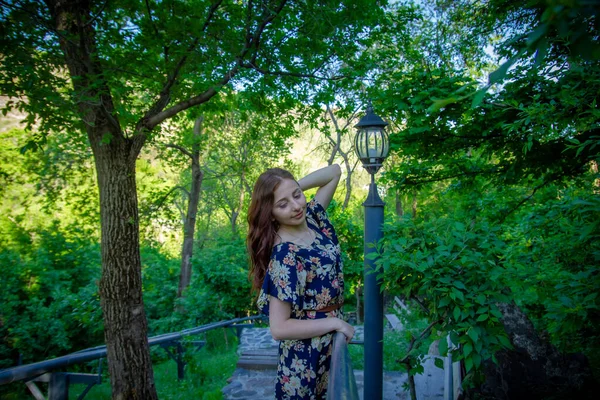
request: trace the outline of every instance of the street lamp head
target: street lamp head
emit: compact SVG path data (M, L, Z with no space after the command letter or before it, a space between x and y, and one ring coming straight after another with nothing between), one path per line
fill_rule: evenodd
M370 174L375 174L381 168L382 164L389 152L389 138L384 128L389 124L380 117L374 113L372 105L369 103L365 116L355 125L357 132L355 138L355 148L358 156L364 167Z

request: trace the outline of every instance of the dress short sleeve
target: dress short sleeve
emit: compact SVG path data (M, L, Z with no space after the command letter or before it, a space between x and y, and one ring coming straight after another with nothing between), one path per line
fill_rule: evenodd
M304 305L304 294L306 283L306 271L302 262L296 256L298 249L297 245L287 242L274 246L271 256L267 271L259 297L257 301L257 305L261 312L267 315L269 314L269 296L275 297L282 301L291 303L292 307L292 317L300 313Z
M326 211L322 205L314 198L307 204L307 217L309 221L312 219L314 224L318 228L320 232L331 240L335 245L340 245L334 228L328 216Z

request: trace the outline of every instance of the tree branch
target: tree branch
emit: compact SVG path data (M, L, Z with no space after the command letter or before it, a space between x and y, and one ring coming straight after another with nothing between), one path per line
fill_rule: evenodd
M270 71L259 67L255 65L250 62L240 65L243 67L248 69L252 69L264 75L284 76L302 78L312 78L325 81L338 81L342 79L346 78L346 76L342 75L331 77L318 76L313 73L303 73L283 71Z
M168 148L173 148L178 150L185 155L192 159L193 159L193 154L183 147L179 145L171 143L164 144L164 146Z
M190 195L189 191L184 187L182 186L176 186L172 188L163 196L156 202L155 201L154 206L150 206L147 211L141 213L141 215L146 216L151 214L157 211L161 208L168 197L174 192L178 189L182 191L189 197Z
M411 296L410 299L416 302L423 311L428 315L430 314L430 310L415 296Z
M147 0L145 0L146 9L152 26L154 28L155 34L158 36L156 37L160 36L158 29L156 26L152 17L152 13L150 8L149 1Z
M225 73L220 81L202 93L186 100L182 101L167 109L150 116L146 116L138 125L138 130L146 129L150 130L165 120L172 117L181 111L206 102L212 98L217 93L219 89L227 84L238 72L243 60L252 48L258 49L259 44L259 40L265 28L281 11L288 0L283 0L275 11L270 11L266 15L254 34L246 36L245 45L236 58L235 64L229 71ZM248 9L252 6L253 2L248 2Z
M444 321L440 319L432 322L421 332L417 338L411 335L411 341L405 355L402 359L396 361L399 363L406 363L408 360L410 356L410 352L413 348L415 344L416 343L421 341L425 336L430 334L431 329L436 325L443 322Z

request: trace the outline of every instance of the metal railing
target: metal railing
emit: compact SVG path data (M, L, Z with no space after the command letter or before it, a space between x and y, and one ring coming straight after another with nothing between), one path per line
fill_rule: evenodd
M351 362L345 335L340 332L335 332L333 340L333 345L332 358L330 367L329 378L327 393L327 400L358 400L359 398L355 377Z
M14 382L27 380L28 387L32 390L31 384L33 380L49 382L49 399L63 399L68 397L68 383L89 383L88 388L84 393L88 391L91 386L100 382L100 374L81 374L58 372L53 371L73 365L106 357L107 352L106 345L86 349L63 356L30 364L0 370L0 385L8 384ZM149 346L159 345L165 349L167 353L178 365L178 379L183 379L184 364L182 354L184 350L180 340L187 336L195 335L219 328L230 327L238 328L238 337L241 328L252 326L243 322L259 319L264 319L264 316L252 316L213 323L177 332L164 334L148 338ZM176 346L177 354L175 355L169 351L168 346ZM52 385L56 380L55 387Z

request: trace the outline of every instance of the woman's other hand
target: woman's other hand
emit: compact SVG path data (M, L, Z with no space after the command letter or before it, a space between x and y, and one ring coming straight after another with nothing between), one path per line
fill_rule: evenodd
M339 320L340 323L336 331L339 332L343 333L346 337L346 342L349 343L352 339L355 333L355 330L353 326L344 321L340 319Z

